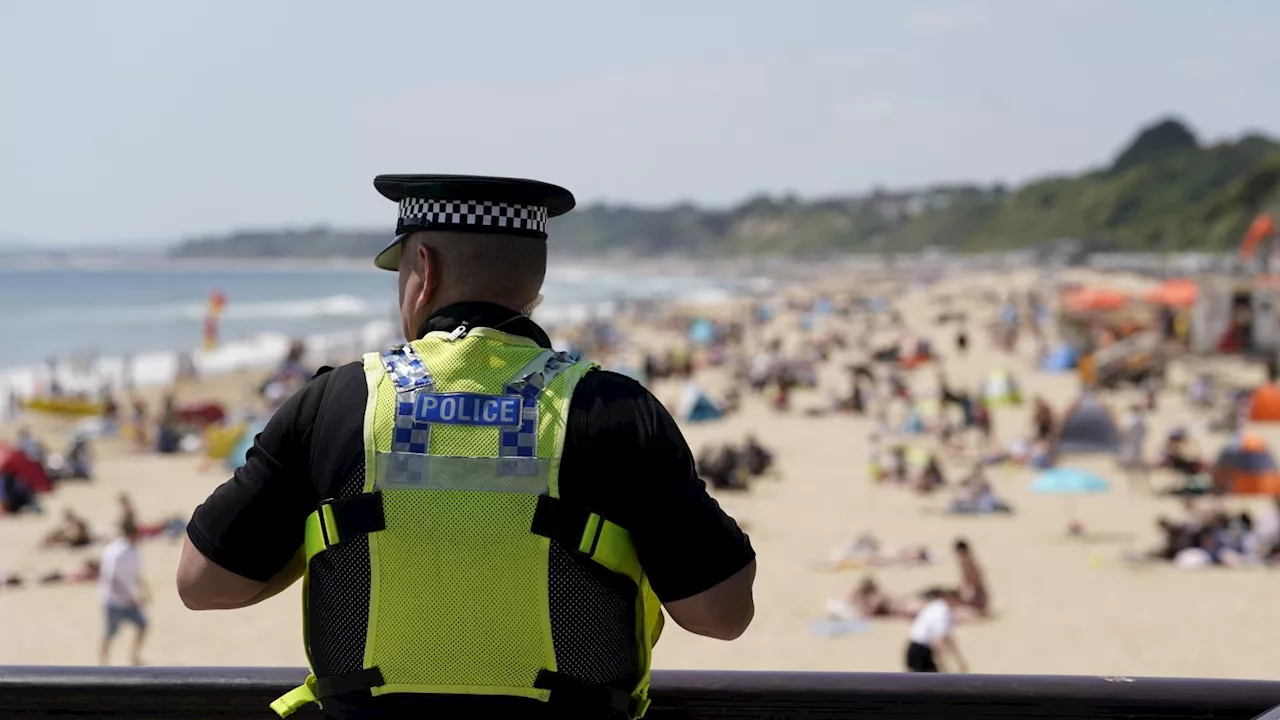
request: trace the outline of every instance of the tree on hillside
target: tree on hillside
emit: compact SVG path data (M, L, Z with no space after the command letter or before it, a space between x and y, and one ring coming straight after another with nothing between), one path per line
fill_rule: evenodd
M1193 132L1179 120L1172 118L1167 118L1141 130L1133 141L1116 159L1111 169L1111 173L1120 173L1137 166L1146 164L1172 153L1196 149L1200 146Z

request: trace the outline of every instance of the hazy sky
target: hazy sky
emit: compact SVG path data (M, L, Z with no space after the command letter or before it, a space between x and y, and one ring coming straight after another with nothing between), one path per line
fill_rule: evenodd
M386 172L450 172L535 177L567 186L580 198L653 204L684 199L724 205L761 191L822 195L946 180L1014 180L1101 163L1141 124L1172 111L1210 139L1258 129L1280 133L1280 3L1273 0L723 0L612 2L600 0L297 0L116 0L106 1L0 0L0 243L98 243L168 239L235 228L311 224L392 227L395 208L372 190L371 177Z

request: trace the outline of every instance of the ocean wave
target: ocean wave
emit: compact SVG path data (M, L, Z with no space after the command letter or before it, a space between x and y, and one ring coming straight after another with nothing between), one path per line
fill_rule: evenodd
M394 311L394 303L383 299L362 298L352 295L340 294L315 298L241 302L228 301L223 310L222 318L230 320L286 320L336 318L370 318L390 316ZM69 320L81 322L88 321L96 325L136 325L170 321L201 321L207 316L209 306L207 301L163 304L81 308L53 307L26 314L25 324L40 325Z

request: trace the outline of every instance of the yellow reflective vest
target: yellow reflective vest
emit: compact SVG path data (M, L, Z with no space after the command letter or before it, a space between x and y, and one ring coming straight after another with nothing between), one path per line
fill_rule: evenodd
M647 709L651 650L662 629L662 614L626 530L582 506L560 497L558 477L570 401L576 384L592 366L495 329L460 327L452 333L434 332L415 342L363 357L368 399L364 412L364 465L342 496L325 500L307 520L305 532L304 633L312 674L304 684L271 705L283 717L307 703L348 692L498 695L606 706L637 718ZM598 481L610 481L604 467Z

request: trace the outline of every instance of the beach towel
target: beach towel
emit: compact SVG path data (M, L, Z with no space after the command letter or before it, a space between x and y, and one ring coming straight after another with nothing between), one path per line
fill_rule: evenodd
M870 628L871 623L864 619L827 619L813 620L810 624L810 634L815 636L833 638L866 633Z

